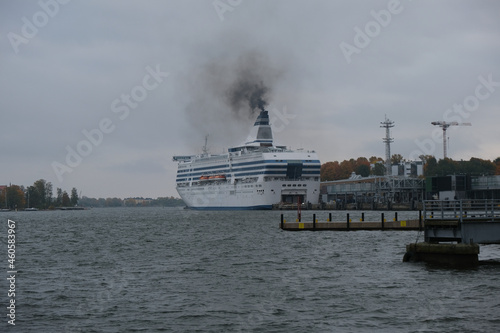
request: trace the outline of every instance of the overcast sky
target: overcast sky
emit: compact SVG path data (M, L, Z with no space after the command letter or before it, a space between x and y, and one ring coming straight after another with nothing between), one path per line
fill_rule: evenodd
M439 128L431 125L432 121L471 122L472 126L450 127L448 156L456 160L477 157L491 160L500 156L500 1L338 1L258 0L84 1L42 0L38 1L1 1L0 9L0 184L30 185L36 180L42 178L65 190L75 187L88 197L178 196L175 190L176 163L171 161L172 155L200 153L207 133L210 152L217 153L244 141L254 121L254 114L230 109L223 96L239 74L249 71L268 88L267 100L277 143L293 147L317 150L322 162L385 155L384 130L379 126L386 116L395 123L391 151L409 159L425 153L442 158L442 141Z

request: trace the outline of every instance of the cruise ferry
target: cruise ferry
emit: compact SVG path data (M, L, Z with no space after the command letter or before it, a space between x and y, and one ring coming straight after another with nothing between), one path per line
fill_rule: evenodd
M215 210L230 209L271 209L274 204L308 203L317 204L319 199L320 183L320 161L315 151L295 150L290 150L285 146L275 146L273 142L273 135L268 111L262 110L258 116L247 140L244 144L228 149L227 153L219 154L211 154L207 152L206 145L202 154L186 156L174 156L173 160L178 162L178 168L176 182L176 189L187 206L192 209L211 209Z

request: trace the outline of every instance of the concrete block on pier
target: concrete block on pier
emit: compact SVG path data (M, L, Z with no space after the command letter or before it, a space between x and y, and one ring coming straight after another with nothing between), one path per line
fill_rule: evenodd
M454 244L442 244L422 242L420 243L411 243L406 246L406 253L402 261L406 262L410 261L417 262L421 261L432 264L449 266L466 267L473 267L479 264L478 256L479 252L479 244L466 244L462 243Z

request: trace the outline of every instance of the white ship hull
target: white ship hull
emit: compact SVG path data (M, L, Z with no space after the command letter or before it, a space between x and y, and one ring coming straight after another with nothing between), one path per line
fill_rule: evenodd
M196 209L271 209L273 204L278 204L284 202L297 203L299 199L301 203L306 203L317 204L319 196L319 182L308 180L299 181L271 180L273 181L259 182L244 184L217 183L198 186L178 187L177 189L179 194L189 208Z
M287 203L304 203L317 204L319 199L320 183L320 162L316 153L312 151L294 151L288 150L284 147L276 147L272 145L272 135L268 121L267 111L263 111L254 125L255 140L238 147L229 149L228 153L217 155L204 154L195 156L178 156L173 159L179 162L177 177L177 191L188 207L194 209L271 209L274 204Z

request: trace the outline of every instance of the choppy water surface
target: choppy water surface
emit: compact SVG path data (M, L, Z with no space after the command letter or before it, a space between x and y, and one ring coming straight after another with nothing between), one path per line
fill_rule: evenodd
M493 332L500 328L500 266L487 266L466 270L436 268L418 263L402 263L406 244L416 241L418 231L286 232L279 230L279 211L206 212L161 208L119 208L72 211L1 213L3 274L7 272L6 227L8 217L17 223L16 327L7 325L6 310L0 326L2 332L304 332ZM482 256L500 258L500 246L481 246ZM3 277L0 289L3 310L7 304L7 281ZM380 213L366 213L365 219L379 220ZM401 219L418 216L414 213L400 213ZM319 219L326 220L327 212L316 212ZM345 212L333 213L340 220L345 220ZM294 218L294 212L285 212L289 219ZM313 213L303 212L304 220ZM360 217L351 212L353 220Z

